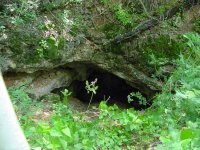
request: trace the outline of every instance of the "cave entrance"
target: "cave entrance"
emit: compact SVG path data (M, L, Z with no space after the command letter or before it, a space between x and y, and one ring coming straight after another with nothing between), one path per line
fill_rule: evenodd
M129 103L128 104L127 96L132 92L138 92L138 89L136 89L127 84L124 80L110 73L100 70L93 69L89 69L89 74L87 79L90 83L96 79L97 79L97 83L95 84L99 87L98 88L96 95L94 95L91 103L99 103L104 100L106 100L108 105L110 105L117 104L119 108L134 108L137 110L148 108L150 106L149 102L147 105L143 105L139 104L139 100L137 98L133 98L134 100L133 102ZM73 92L75 97L85 103L89 103L91 95L87 93L87 91L85 87L86 85L86 80L84 81L74 81L71 86Z

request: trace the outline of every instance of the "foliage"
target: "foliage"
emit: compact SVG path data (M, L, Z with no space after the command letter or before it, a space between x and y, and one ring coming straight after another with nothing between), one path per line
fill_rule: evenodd
M19 98L21 99L21 103L14 103L16 108L17 113L22 126L32 148L35 149L94 149L98 148L105 149L119 149L125 144L129 149L133 148L132 134L126 134L140 128L136 123L142 123L138 117L136 112L132 109L124 111L121 111L116 105L112 106L107 106L105 101L101 102L99 109L100 113L99 117L91 122L87 120L82 119L82 117L77 114L73 114L68 107L62 103L53 104L51 109L53 109L53 113L48 120L40 120L35 119L35 112L30 110L37 108L39 104L43 104L40 102L35 103L29 98L28 107L21 107L27 103L27 99L28 95L24 92L23 88L12 90L13 88L9 90L12 98L14 102ZM19 115L21 111L30 112L30 114L24 113L23 116ZM38 109L35 110L38 111ZM135 122L135 124L132 123Z
M119 35L126 32L129 32L135 28L140 24L144 22L144 20L158 16L163 14L164 13L178 2L177 0L159 1L144 1L140 0L130 1L116 1L104 0L100 0L100 3L103 4L102 7L98 8L103 10L101 14L99 15L106 15L103 17L107 18L109 16L111 19L106 20L106 23L104 28L103 26L103 30L105 34L106 34L108 38L112 38L117 35ZM109 25L111 25L111 29L108 29ZM105 13L108 12L110 13Z
M163 4L165 5L162 5L158 6L158 10L157 8L156 13L160 14L158 15L162 14L166 12L166 10L170 9L170 7L174 5L177 1L178 0L169 0L169 2L165 3Z
M199 66L200 43L200 39L199 35L192 33L183 36L186 40L187 47L189 55L185 58L182 54L177 62L179 66L178 68L170 78L167 83L163 90L162 94L157 97L157 101L155 103L156 106L161 106L160 111L162 111L162 118L166 118L166 125L167 131L162 133L160 139L164 143L160 146L161 149L166 148L166 149L170 147L174 149L196 149L200 148L199 141L199 116L199 110L200 106L199 99L200 88L198 83L200 79L199 76L200 69ZM171 94L173 90L175 94Z
M4 15L5 13L5 15L10 17L10 21L12 24L19 25L26 22L30 21L34 21L38 15L39 11L43 10L47 10L50 11L57 8L65 6L69 3L73 4L74 3L81 4L82 2L82 0L70 0L50 1L31 0L20 0L16 2L14 2L10 1L9 3L5 5Z
M63 103L67 104L69 100L68 97L73 93L68 90L66 88L63 92L62 90L63 97L64 95L63 102Z
M101 3L105 4L109 4L110 0L100 0L101 2Z
M89 109L91 103L94 95L95 95L98 89L98 86L96 85L97 81L97 77L95 80L90 83L87 81L86 80L86 84L85 89L86 89L88 94L92 93L91 94L91 96L89 104L87 109Z
M193 24L194 31L198 32L199 34L200 32L200 19L198 17L198 20L197 18Z
M130 102L134 101L133 97L137 98L139 100L139 104L142 105L147 105L147 101L145 97L143 97L143 95L139 92L134 92L130 93L127 97L129 103L132 103Z
M125 12L127 11L123 9L121 5L116 5L114 8L117 19L121 21L123 25L126 25L131 23L132 19L131 20L131 16L132 15L128 14L128 12Z
M38 55L39 55L40 58L43 58L44 56L44 50L48 48L46 40L41 40L39 44L40 46L41 47L36 50Z
M108 8L113 15L112 19L107 20L107 22L102 29L108 38L112 38L115 36L131 30L135 27L140 23L143 18L144 20L144 15L139 13L137 13L135 3L130 2L130 8L129 5L125 5L125 3L117 2L110 2L110 0L104 0L100 2L102 2L104 6L102 7L108 7Z
M39 6L39 1L37 0L20 0L16 3L7 4L6 7L5 12L4 10L5 15L10 16L10 23L14 24L15 25L19 25L25 22L29 21L33 21L37 16L37 9Z
M33 101L32 100L29 96L29 95L31 92L30 90L29 92L25 89L27 88L26 85L22 85L19 83L15 83L17 84L13 87L10 87L8 90L13 103L15 109L18 113L19 120L25 124L30 120L28 120L33 114L33 113L36 109L37 108L31 106L38 105L37 110L40 110L40 105Z
M88 95L90 93L96 94L97 89L98 91L98 86L96 86L97 80L96 78L95 80L90 83L87 81L86 82L86 87L85 87L87 91Z
M2 35L5 31L5 26L1 25L0 24L0 29L1 37Z
M182 43L180 39L176 39L178 40L176 41L170 38L170 36L166 35L161 35L160 37L156 38L150 38L147 43L146 42L143 46L143 50L145 54L146 52L147 57L152 54L158 59L178 58L179 55L182 49L184 49L184 43Z

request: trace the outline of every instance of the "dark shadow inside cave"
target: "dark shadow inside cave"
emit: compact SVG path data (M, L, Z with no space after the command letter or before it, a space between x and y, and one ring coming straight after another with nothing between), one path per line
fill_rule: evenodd
M151 104L148 103L146 106L144 105L139 104L138 98L134 98L133 97L134 101L130 103L128 103L127 96L132 92L138 92L138 89L136 89L127 84L124 80L110 73L104 71L92 69L89 70L89 75L87 79L90 82L94 81L96 78L98 79L96 84L98 87L97 94L93 96L92 103L99 103L103 100L107 100L107 104L110 105L117 104L119 108L133 108L137 110L148 108ZM89 103L91 95L87 93L87 90L85 89L86 81L74 81L71 85L71 89L73 92L75 97L85 103Z

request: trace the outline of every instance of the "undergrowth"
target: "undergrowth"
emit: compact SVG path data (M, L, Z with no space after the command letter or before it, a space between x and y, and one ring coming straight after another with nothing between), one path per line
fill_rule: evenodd
M200 149L200 84L200 68L199 64L200 58L200 38L198 34L194 33L189 33L182 37L186 44L184 54L180 54L179 59L173 60L177 67L176 69L163 87L162 92L156 96L153 101L153 105L148 109L141 111L136 111L133 109L119 109L116 105L112 106L107 106L106 102L102 101L97 109L98 115L92 119L84 119L84 113L74 112L68 106L61 102L53 103L49 103L49 113L48 117L44 117L44 113L45 107L47 107L45 102L36 102L32 101L25 91L24 86L9 89L10 94L12 99L19 119L29 143L33 149L38 149L69 150L74 149L78 150L85 149L89 150L94 149L146 149L150 146L153 146L160 150L196 150ZM39 112L43 112L43 117L36 114Z

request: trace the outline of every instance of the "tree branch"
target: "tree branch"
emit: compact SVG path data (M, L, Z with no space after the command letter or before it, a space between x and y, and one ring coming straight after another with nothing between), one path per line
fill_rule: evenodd
M194 5L186 5L188 4L183 2L178 4L172 8L168 10L163 14L159 16L149 19L141 23L135 28L133 30L122 35L117 36L113 39L109 41L109 43L114 44L118 44L127 40L131 38L137 37L138 35L151 28L155 26L165 19L169 19L173 17L182 7L186 9L188 9L192 6Z

